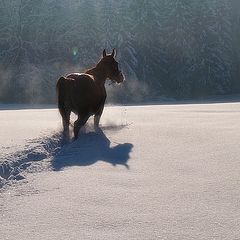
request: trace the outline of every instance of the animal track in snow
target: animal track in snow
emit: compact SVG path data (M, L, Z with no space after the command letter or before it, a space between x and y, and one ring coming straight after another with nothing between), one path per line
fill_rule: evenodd
M63 143L62 134L60 133L56 133L51 136L47 136L31 140L27 143L22 151L18 151L12 154L7 154L9 155L4 156L4 160L0 164L0 188L10 181L14 180L17 181L24 179L24 171L30 168L34 163L48 159L59 151Z

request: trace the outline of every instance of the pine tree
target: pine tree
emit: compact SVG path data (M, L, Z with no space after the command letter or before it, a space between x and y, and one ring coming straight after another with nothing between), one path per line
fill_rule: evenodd
M195 70L195 82L192 90L194 95L213 94L225 93L229 91L231 75L231 57L232 53L231 46L231 41L230 24L227 12L223 13L223 10L226 6L224 1L218 2L210 2L201 1L197 7L196 20L196 26L197 31L195 32L197 49L198 50L197 57L197 66Z
M79 5L74 15L75 17L73 24L74 24L74 34L75 32L74 40L71 47L73 57L75 57L76 63L81 64L82 68L86 68L92 66L96 61L99 57L100 52L99 48L99 33L97 25L97 20L98 22L97 16L96 9L93 1L89 0L82 0Z
M138 66L137 72L138 78L141 83L146 90L146 94L149 94L148 90L151 90L151 94L157 94L161 91L162 87L160 79L164 74L164 70L165 56L162 44L161 27L162 21L161 8L161 4L159 1L133 0L130 6L132 10L133 28L132 27L134 45L137 50Z
M165 45L167 49L168 53L168 71L169 75L168 79L169 83L166 87L173 93L180 97L189 97L191 90L192 79L191 76L191 70L193 66L194 58L193 50L194 44L193 28L192 24L194 17L192 13L193 6L193 2L190 3L188 0L173 0L171 1L165 1L165 8L166 20L164 25L165 39Z
M240 73L240 50L239 46L240 32L240 4L239 0L231 0L232 5L231 6L232 18L231 23L232 27L233 51L233 77L232 84L231 88L233 93L239 93L240 91L240 83L239 79Z
M231 11L230 2L226 0L215 0L215 5L214 16L216 20L215 29L216 29L217 41L216 45L218 49L217 53L219 57L219 71L217 75L216 82L215 87L216 85L216 93L220 93L222 94L230 92L230 87L232 79L233 53L233 48L232 50L233 43L232 34Z
M114 1L110 0L102 0L98 2L99 6L98 8L99 10L98 26L99 28L99 37L101 46L103 49L107 49L109 52L109 50L114 48L113 44L114 26L116 25L115 10L114 5Z

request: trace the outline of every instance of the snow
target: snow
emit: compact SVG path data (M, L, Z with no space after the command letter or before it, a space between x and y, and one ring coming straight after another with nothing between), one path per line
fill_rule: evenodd
M60 117L56 109L40 109L4 110L0 111L0 144L1 148L0 173L2 187L0 193L0 227L1 239L133 239L240 239L240 191L239 187L240 177L239 149L240 131L240 103L219 103L213 104L152 105L146 106L106 106L101 122L102 132L93 132L92 119L77 141L64 141L61 136L61 124Z

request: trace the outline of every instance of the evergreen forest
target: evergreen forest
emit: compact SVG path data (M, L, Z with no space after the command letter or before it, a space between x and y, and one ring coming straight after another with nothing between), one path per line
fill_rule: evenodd
M62 75L72 72L80 72L87 68L94 66L98 62L104 48L109 52L116 48L118 61L122 71L125 75L126 81L123 86L107 85L109 96L108 101L123 103L132 102L138 102L164 98L185 99L205 98L211 96L236 94L240 93L240 0L108 0L0 0L0 103L56 103L55 86L57 79Z

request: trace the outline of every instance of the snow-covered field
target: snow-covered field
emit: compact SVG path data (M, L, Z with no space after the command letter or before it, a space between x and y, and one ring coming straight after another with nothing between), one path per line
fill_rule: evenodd
M43 109L0 110L0 119L0 239L52 239L171 239L240 239L240 103L223 104L154 105L148 106L125 106L106 107L101 121L102 132L94 133L91 121L76 142L68 142L61 138L61 122L57 109Z

